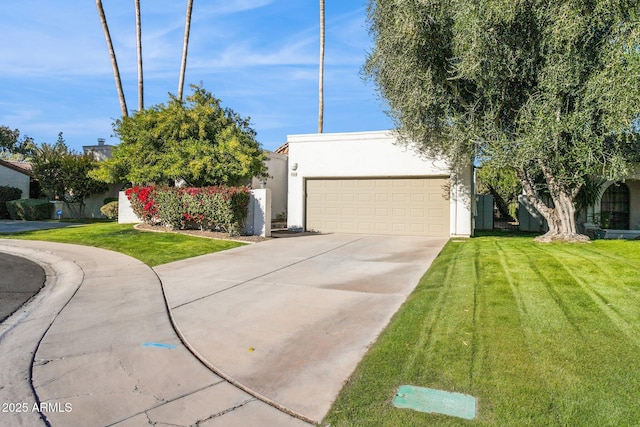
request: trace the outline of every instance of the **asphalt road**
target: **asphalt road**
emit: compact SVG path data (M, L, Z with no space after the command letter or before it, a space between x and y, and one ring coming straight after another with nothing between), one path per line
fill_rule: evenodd
M45 280L45 275L43 270L38 264L20 257L10 255L0 252L0 323L17 310L43 287Z

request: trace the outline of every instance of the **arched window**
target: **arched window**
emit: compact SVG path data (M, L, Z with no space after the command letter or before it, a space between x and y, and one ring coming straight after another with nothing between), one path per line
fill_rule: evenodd
M630 191L628 186L625 183L619 182L609 186L604 193L601 200L601 215L604 224L604 228L615 229L621 229L625 230L629 229Z

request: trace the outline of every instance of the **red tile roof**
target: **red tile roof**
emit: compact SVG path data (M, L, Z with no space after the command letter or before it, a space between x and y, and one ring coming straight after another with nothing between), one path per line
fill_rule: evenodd
M280 154L284 154L288 155L289 151L289 146L288 142L287 142L282 145L274 150L274 152Z
M19 161L8 161L0 159L0 166L3 166L18 172L22 173L31 177L33 176L31 163L27 162Z

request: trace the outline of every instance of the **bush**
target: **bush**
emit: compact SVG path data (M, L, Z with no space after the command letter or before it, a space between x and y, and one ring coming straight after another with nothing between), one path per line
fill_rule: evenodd
M45 220L51 219L53 204L45 200L35 199L23 199L6 202L6 205L12 220L28 220L30 221Z
M118 201L112 201L105 204L100 208L100 212L110 220L114 220L118 218Z
M185 220L184 222L183 207L180 191L177 188L165 187L156 189L153 194L154 206L156 213L156 221L166 226L177 229L184 228Z
M116 197L107 197L103 199L103 205L105 205L109 203L114 201L118 201L118 198Z
M154 202L152 197L152 193L155 188L153 187L140 187L136 186L125 191L125 193L129 200L133 211L144 223L155 223L156 210Z
M9 213L6 207L6 202L14 200L20 199L22 194L22 190L14 187L4 186L0 186L0 219L5 219L9 218Z
M243 228L247 214L250 197L248 188L242 187L233 188L225 187L182 188L162 187L135 187L126 191L135 214L145 222L153 224L159 223L170 227L183 229L193 225L201 229L225 231L234 234L240 233Z

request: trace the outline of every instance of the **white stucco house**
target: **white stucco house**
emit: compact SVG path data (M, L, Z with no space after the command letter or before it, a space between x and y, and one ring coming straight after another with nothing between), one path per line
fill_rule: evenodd
M31 165L25 162L13 162L2 160L0 160L0 186L5 186L17 188L22 190L21 198L25 199L29 198L32 178Z
M609 181L602 185L599 201L595 205L591 206L581 213L579 223L583 223L586 233L591 229L601 229L605 231L604 238L622 238L633 239L640 238L640 166L638 166L633 174L620 182Z
M329 133L288 136L289 163L288 194L288 229L325 232L376 234L413 235L439 237L468 236L472 235L472 210L473 180L472 165L460 171L452 171L443 160L422 158L412 150L396 143L396 138L392 131Z

